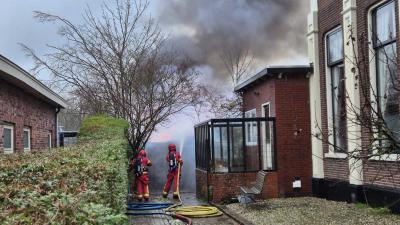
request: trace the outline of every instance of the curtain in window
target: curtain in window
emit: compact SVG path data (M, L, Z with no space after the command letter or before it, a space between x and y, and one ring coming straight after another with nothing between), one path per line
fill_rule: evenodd
M391 3L381 8L376 11L376 34L377 41L376 39L377 44L390 40L396 37L396 28L395 11L394 2Z
M331 71L332 81L332 88L333 114L334 132L335 144L339 151L341 150L345 150L347 145L346 135L347 133L346 109L346 103L344 75L344 68L343 64L342 64L332 67L332 73Z
M394 134L400 142L400 115L399 92L394 88L399 86L397 75L396 50L396 44L394 43L378 49L377 53L378 77L377 76L378 84L378 92L381 112L388 127Z
M338 30L337 32L333 33L328 36L328 48L329 63L337 62L338 61L343 59L343 35L342 30Z

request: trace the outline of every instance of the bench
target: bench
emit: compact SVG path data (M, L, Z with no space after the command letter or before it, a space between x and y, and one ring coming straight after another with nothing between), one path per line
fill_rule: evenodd
M260 195L263 189L265 178L267 174L267 173L263 171L259 171L257 174L256 180L254 186L250 187L240 187L241 193L246 197L252 200L253 201L255 201L255 195ZM246 201L245 199L244 201Z

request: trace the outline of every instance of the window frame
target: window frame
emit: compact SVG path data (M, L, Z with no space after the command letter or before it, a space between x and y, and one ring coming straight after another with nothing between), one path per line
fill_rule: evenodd
M26 126L26 127L23 128L23 144L24 152L30 152L31 150L31 128ZM25 143L24 138L25 132L28 132L28 148L25 147Z
M14 146L15 148L14 141L15 137L14 132L14 125L3 125L3 151L5 154L9 154L14 153ZM4 145L4 129L9 129L11 130L10 134L11 132L11 148L5 148Z
M373 63L369 63L369 69L370 73L369 75L371 83L370 99L371 99L373 103L372 107L376 110L380 110L380 100L378 96L377 102L375 102L373 93L379 95L380 89L380 83L378 66L379 60L377 56L379 50L384 48L392 44L396 44L396 53L398 56L397 47L397 34L399 27L400 21L397 19L395 19L396 37L389 40L383 42L379 42L376 40L377 32L377 23L376 14L378 10L388 5L393 3L393 7L396 8L396 0L384 0L374 5L369 9L368 16L368 36L370 49L369 54L369 61ZM398 161L399 153L391 153L389 154L385 154L378 156L374 156L370 158L370 160L385 161ZM377 154L378 149L371 153L373 154ZM377 145L381 146L381 141L378 143L374 142ZM396 18L396 12L395 15Z
M48 131L47 137L48 139L48 149L51 149L52 147L52 131Z
M397 38L397 29L398 24L395 24L396 32L396 37L389 40L387 40L383 42L378 42L377 39L376 35L377 33L377 12L378 10L383 8L388 5L393 3L394 10L396 7L395 5L396 1L394 0L389 0L387 1L381 2L371 8L370 11L369 15L372 21L372 30L370 26L369 30L373 32L371 33L370 31L371 38L373 45L373 49L375 50L378 48L383 48L388 45L396 42Z
M343 28L341 25L332 29L325 34L324 43L325 41L325 72L326 70L325 76L326 80L325 85L326 90L327 118L328 130L330 126L332 129L333 135L329 135L328 139L331 144L332 142L334 146L331 145L329 145L329 149L328 153L325 153L325 157L330 158L346 158L347 154L342 151L338 151L333 147L337 144L335 123L334 108L334 90L332 86L333 84L333 71L332 73L333 68L341 65L345 66L344 63L344 43L343 32ZM343 33L342 34L342 58L336 61L330 62L330 52L329 37L334 34L339 32Z
M256 122L255 122L245 122L246 130L245 128L246 136L246 141L245 139L246 146L257 146L258 144L257 124ZM255 118L257 117L257 113L256 108L254 108L245 112L245 118ZM250 124L251 129L248 130L248 124ZM255 140L252 140L253 137L255 137ZM249 117L248 115L250 114L251 116ZM254 130L254 126L255 124L255 128ZM250 136L250 140L248 139Z

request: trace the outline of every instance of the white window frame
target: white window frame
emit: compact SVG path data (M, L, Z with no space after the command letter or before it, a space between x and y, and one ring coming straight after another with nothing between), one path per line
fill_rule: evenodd
M25 145L24 148L24 152L30 152L31 150L31 128L29 127L24 127L23 130L23 138L26 131L27 133L28 131L28 148L25 148ZM23 144L24 146L25 144L25 143L23 140Z
M10 129L11 131L11 148L5 148L3 144L3 150L5 154L10 154L14 152L14 126L12 125L3 125L3 131L4 133L4 129ZM4 137L4 134L3 135Z
M257 129L257 123L255 122L246 122L246 146L257 146L258 142L258 137L256 129ZM256 118L257 116L256 112L256 108L255 108L245 112L245 118ZM252 139L252 137L255 137L255 140L251 140L249 142L248 137L250 137L250 139ZM249 123L251 127L252 128L248 130L248 125ZM255 130L254 128L254 124L256 128Z
M267 138L266 133L267 125L269 122L270 121L265 121L267 122L262 123L262 135L263 139L262 150L262 154L267 154L267 157L264 159L263 157L263 170L267 170L270 168L272 168L274 163L272 157L272 146L273 140L272 135L271 135L273 131L271 129L269 135L271 136L269 137L270 141L269 146L266 145L266 140ZM265 119L266 115L265 106L268 106L268 117L271 117L271 106L270 102L267 102L261 105L262 113L262 117L264 117Z
M47 135L48 140L48 144L49 144L48 148L51 149L52 147L52 132L50 131L48 131L48 137Z
M332 116L333 112L332 99L332 89L331 91L332 81L331 76L332 76L330 67L328 62L329 54L328 43L328 39L329 35L336 32L341 29L343 30L343 26L339 26L335 28L334 28L325 34L324 40L325 46L325 69L326 73L325 80L326 86L325 84L326 92L327 114L328 133L334 133L333 128L333 121L334 121ZM324 154L325 158L337 158L342 159L347 158L347 154L342 152L336 152L333 145L329 145L329 152ZM334 143L334 135L329 135L328 139L330 143Z
M377 71L375 60L376 54L375 47L374 49L373 32L374 29L373 24L373 14L374 10L383 5L393 0L384 0L375 4L369 9L368 14L368 28L369 58L369 69L370 73L369 76L371 85L370 90L370 99L373 100L374 98L373 93L377 93L376 87L377 83L376 77ZM387 161L398 161L400 157L400 154L384 154L380 156L374 156L370 158L370 160ZM376 102L372 101L372 106L376 110L378 106ZM400 18L399 20L396 29L400 29ZM377 150L374 150L373 154L377 154ZM372 144L378 145L380 144L376 142ZM400 6L400 0L399 2L399 8Z

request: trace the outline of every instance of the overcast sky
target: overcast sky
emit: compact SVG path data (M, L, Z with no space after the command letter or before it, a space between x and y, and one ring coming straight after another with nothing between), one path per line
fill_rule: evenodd
M243 46L249 49L254 56L254 73L266 65L277 64L307 64L306 37L306 24L307 14L310 8L308 0L152 0L148 13L158 21L162 29L169 34L171 44L182 50L195 60L198 67L208 78L219 84L227 84L225 71L218 57L223 46ZM25 55L18 43L23 43L32 48L39 54L46 53L46 43L57 45L62 43L57 34L57 27L53 24L44 24L40 23L32 17L32 12L36 10L47 12L65 17L75 23L80 23L82 13L88 5L94 12L98 12L103 1L97 0L1 0L0 14L2 19L0 21L0 54L8 58L28 71L32 68L32 60ZM171 120L173 125L177 121L181 121L179 125L182 129L172 128L164 128L171 134L185 133L187 129L193 130L193 123L191 118L187 116L180 116ZM47 75L42 73L38 79L48 79Z

